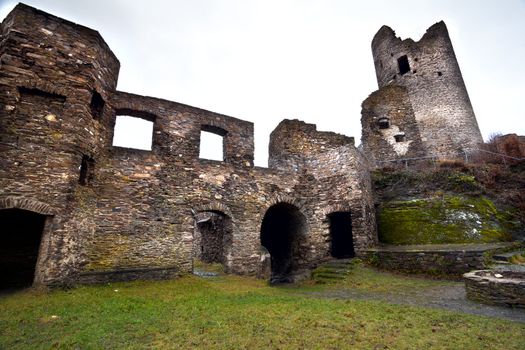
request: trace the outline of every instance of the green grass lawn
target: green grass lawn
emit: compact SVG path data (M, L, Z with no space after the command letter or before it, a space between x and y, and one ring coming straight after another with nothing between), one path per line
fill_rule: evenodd
M307 291L350 287L380 292L390 287L400 290L426 287L445 282L429 281L380 273L358 266L355 272L338 285L275 288L255 279L232 276L203 279L191 276L170 281L118 283L108 285L81 287L66 291L57 290L47 293L26 291L7 296L0 296L0 349L111 349L115 348L136 349L152 348L171 349L441 349L525 349L525 324L425 308L394 305L378 301L335 300L308 296Z

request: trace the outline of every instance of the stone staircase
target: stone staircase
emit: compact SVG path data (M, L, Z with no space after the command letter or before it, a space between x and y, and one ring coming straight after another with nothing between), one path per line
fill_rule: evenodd
M322 264L312 271L312 278L316 283L321 284L325 284L334 283L342 280L346 278L346 277L353 268L355 264L355 259L333 259Z
M512 263L510 261L513 256L523 253L523 249L520 250L503 253L498 253L492 256L493 261L497 264L503 265Z

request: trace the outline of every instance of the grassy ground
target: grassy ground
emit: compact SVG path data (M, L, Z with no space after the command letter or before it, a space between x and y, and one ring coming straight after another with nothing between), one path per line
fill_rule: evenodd
M344 281L337 285L313 286L307 283L299 287L268 287L263 281L233 276L223 276L207 279L190 276L173 281L118 283L109 285L82 287L66 291L43 293L27 291L7 296L0 296L0 349L47 349L51 348L108 349L116 348L135 349L151 348L186 349L436 349L522 349L525 342L525 324L424 308L395 305L377 301L337 300L311 297L302 292L339 288L357 288L371 291L396 290L403 291L428 288L444 282L430 281L379 273L357 266L355 271Z

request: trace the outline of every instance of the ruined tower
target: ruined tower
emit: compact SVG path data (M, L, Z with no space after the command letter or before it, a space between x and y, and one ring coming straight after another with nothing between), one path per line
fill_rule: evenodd
M411 39L401 40L390 27L383 26L374 37L372 43L372 50L379 90L373 93L363 104L362 124L363 128L363 148L365 153L376 160L388 160L427 155L441 158L459 156L464 152L475 148L483 141L445 23L441 21L430 27L419 41L415 42ZM389 88L396 85L399 89Z

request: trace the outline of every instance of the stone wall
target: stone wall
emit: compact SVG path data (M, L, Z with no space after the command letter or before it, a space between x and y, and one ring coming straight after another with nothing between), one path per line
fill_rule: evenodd
M485 253L492 252L505 247L505 244L485 245L463 245L405 246L382 246L366 250L365 255L366 259L378 267L393 271L397 271L407 273L414 273L438 276L449 276L455 278L459 278L466 272L485 268L486 264Z
M495 137L493 141L495 148L495 152L507 155L507 156L515 158L520 158L525 159L525 136L514 134L508 134Z
M403 159L427 156L427 154L412 107L406 87L394 85L388 85L371 94L362 104L362 144L363 152L370 161L380 166L382 161L389 161L397 159Z
M98 160L107 139L107 127L110 117L109 109L102 108L93 113L93 101L107 100L116 85L119 68L119 62L97 32L20 4L6 18L0 26L0 150L0 198L12 197L15 203L38 203L32 207L46 205L48 218L42 239L41 252L37 265L35 280L46 284L57 278L65 279L80 267L81 255L80 251L86 237L94 230L93 215L95 209L92 191L79 183L79 168L85 155Z
M299 273L316 265L330 254L330 235L327 215L335 211L349 211L353 215L349 234L353 234L357 252L376 243L375 221L371 199L371 184L366 162L348 136L316 131L315 126L298 121L281 123L271 137L270 168L253 167L253 123L175 102L116 91L119 63L97 32L20 4L12 12L1 25L0 101L2 105L0 123L0 208L39 209L38 213L48 216L42 239L35 281L43 284L89 283L142 278L167 278L192 271L195 225L200 213L211 212L228 219L232 234L222 248L223 263L227 272L255 275L261 273L261 226L268 209L275 205L285 203L296 212L296 218L304 218L294 257L294 273ZM113 131L117 115L128 115L153 121L152 150L146 151L112 146ZM200 131L213 132L223 137L224 161L199 159Z
M521 308L525 308L525 272L521 271L513 271L510 269L501 269L473 271L464 274L464 278L466 290L467 298L485 304Z
M479 144L483 142L475 116L448 33L446 26L443 22L438 22L429 28L420 40L416 43L411 39L402 40L395 36L395 32L387 26L383 26L374 37L372 43L372 49L377 78L380 90L389 85L396 85L406 87L421 137L421 141L429 155L433 155L444 158L460 155L463 151L477 148ZM376 157L380 160L382 148L378 148L379 153ZM389 97L385 95L384 101L388 105ZM370 121L365 119L364 127Z

